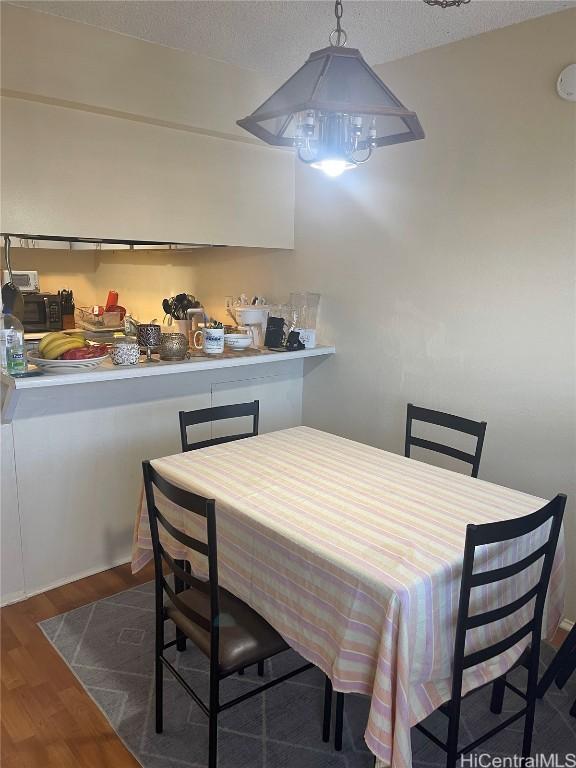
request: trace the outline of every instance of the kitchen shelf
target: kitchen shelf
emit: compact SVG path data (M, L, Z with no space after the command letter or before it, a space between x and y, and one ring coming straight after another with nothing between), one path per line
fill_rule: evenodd
M24 390L40 390L54 387L89 384L100 382L148 378L161 376L189 374L200 371L266 364L304 358L310 358L333 355L336 351L335 346L319 346L313 349L307 349L290 352L286 351L278 352L263 350L258 354L239 352L233 356L199 356L180 362L159 361L152 364L140 364L133 366L114 366L111 361L91 370L79 373L57 374L47 374L37 377L15 379L3 373L0 378L5 391L2 412L2 422L10 421L19 395Z

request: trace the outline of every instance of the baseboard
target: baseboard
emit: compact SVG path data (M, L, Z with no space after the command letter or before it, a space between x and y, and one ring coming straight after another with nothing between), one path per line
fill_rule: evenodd
M567 618L564 618L560 623L559 627L563 630L569 632L571 631L574 626L575 622L574 621Z
M0 607L4 607L12 604L20 602L28 597L24 591L19 591L3 595L1 599Z
M44 585L40 588L32 590L17 592L2 596L0 606L2 607L19 602L56 588L108 570L115 567L129 563L131 559L129 555L124 555L123 557L104 565L98 566Z

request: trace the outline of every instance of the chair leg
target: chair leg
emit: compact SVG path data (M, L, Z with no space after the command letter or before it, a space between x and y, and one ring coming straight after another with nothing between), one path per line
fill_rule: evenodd
M545 694L555 679L559 687L563 687L557 679L565 665L569 660L571 655L576 653L576 626L574 626L553 659L540 680L537 691L537 697L542 698Z
M540 643L539 641L531 647L528 674L528 679L526 697L527 695L527 702L522 751L522 758L530 757L531 751L536 701L537 697L538 679L538 672L540 649Z
M217 745L218 727L217 722L218 712L211 712L209 720L209 753L208 768L217 768Z
M323 726L322 737L323 742L328 743L330 738L331 718L333 688L330 679L326 676L325 682L324 701Z
M176 647L178 652L182 652L186 650L186 636L180 629L176 628ZM175 576L174 579L175 593L177 594L183 591L186 587L185 582ZM183 570L188 571L189 565L185 560L177 560L176 562Z
M459 697L456 701L452 701L450 705L448 736L446 746L447 755L446 768L456 768L458 759L458 747L461 701Z
M155 652L155 727L156 733L160 734L163 730L163 665L161 659L161 655L163 651L164 639L164 630L163 617L157 614L156 623Z
M571 676L576 670L576 649L575 647L571 657L566 659L561 669L557 675L555 681L558 688L562 689Z
M334 742L336 751L342 751L343 729L344 697L343 692L337 692L336 697L336 710L335 733L335 737Z
M176 641L177 639L176 645L177 651L182 652L186 650L186 636L181 630L177 629L176 632Z
M218 726L219 694L219 681L215 674L211 671L210 686L209 728L209 743L208 768L217 768Z
M257 666L258 676L263 677L264 675L264 661L260 661Z
M494 681L492 689L490 708L491 712L495 714L501 714L503 708L503 704L506 686L506 677L504 676Z
M155 691L154 691L156 711L156 733L162 733L164 725L163 723L164 683L164 679L162 663L158 654L156 654L155 665Z

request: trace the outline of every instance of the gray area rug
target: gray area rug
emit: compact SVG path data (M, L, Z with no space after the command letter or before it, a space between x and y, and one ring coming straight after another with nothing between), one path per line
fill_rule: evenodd
M152 582L42 622L40 627L110 722L115 731L144 768L204 768L207 764L207 719L169 673L165 673L165 730L161 736L154 733L153 660L154 632L154 598ZM220 717L219 742L219 768L372 768L373 760L362 739L369 709L366 697L355 695L346 696L343 752L335 753L331 744L325 745L321 739L324 676L316 668L226 711ZM576 720L567 714L576 695L576 680L571 680L561 692L553 685L544 700L538 703L532 755L555 753L562 757L576 751ZM499 718L488 711L488 688L464 700L461 736L467 743L497 723ZM179 670L207 702L208 696L208 667L206 658L189 643L186 652L168 651ZM523 720L482 746L480 751L500 756L517 754L521 746ZM412 736L415 768L444 765L444 754L414 729ZM236 675L223 682L221 700L239 695L261 682L253 668L242 677ZM297 654L290 651L266 663L266 678L278 675L303 662ZM437 735L445 736L446 718L436 712L425 722ZM503 718L518 708L516 696L507 692ZM541 665L543 670L554 653L544 646ZM514 674L516 684L523 688L526 672L518 669Z

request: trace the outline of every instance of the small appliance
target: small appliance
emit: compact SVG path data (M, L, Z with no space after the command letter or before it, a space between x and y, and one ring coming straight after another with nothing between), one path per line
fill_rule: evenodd
M59 294L39 293L24 293L23 297L24 301L24 312L23 323L25 332L30 332L53 331L62 330L62 315L61 298Z
M261 348L264 344L266 328L269 311L269 307L263 305L253 306L237 306L227 307L227 311L239 326L239 330L251 335L253 340L252 346L255 348Z
M35 293L39 292L39 283L38 272L34 270L12 270L12 281L22 293ZM3 270L3 278L2 283L3 285L9 282L10 278L8 270Z

